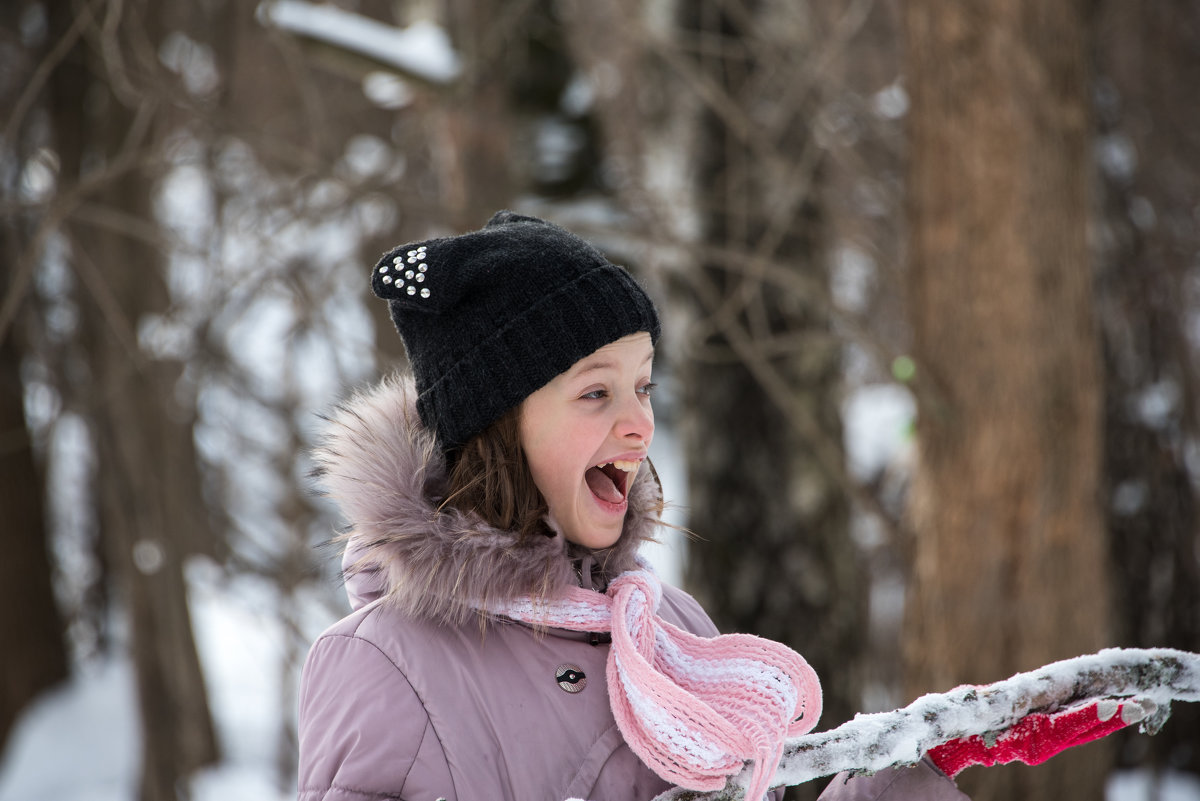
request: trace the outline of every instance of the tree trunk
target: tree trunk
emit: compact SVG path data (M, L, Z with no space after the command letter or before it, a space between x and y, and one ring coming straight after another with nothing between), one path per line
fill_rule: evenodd
M1185 444L1200 439L1199 381L1195 342L1187 334L1195 308L1193 255L1200 250L1200 235L1193 214L1200 187L1200 138L1192 88L1200 78L1200 7L1180 0L1157 0L1134 7L1120 2L1101 3L1095 56L1099 81L1096 128L1101 184L1098 293L1105 346L1105 476L1108 526L1111 531L1119 643L1134 646L1165 646L1200 652L1200 511ZM1129 767L1145 763L1200 774L1200 707L1179 704L1170 725L1156 738L1128 736L1120 754Z
M849 526L849 500L841 479L844 461L839 404L841 348L831 335L826 259L828 222L821 200L822 174L809 134L814 107L771 105L785 96L791 79L775 84L771 74L792 75L776 59L783 48L802 50L816 38L799 13L790 15L791 30L775 17L781 9L770 3L744 5L753 22L728 17L721 2L684 5L683 38L695 47L697 73L736 104L736 117L709 106L702 115L694 153L702 251L693 275L680 280L702 340L685 344L689 358L681 366L681 406L689 491L689 526L701 539L689 552L686 582L723 630L752 632L787 644L806 655L820 677L826 698L821 728L839 725L861 708L859 661L865 642L865 594ZM785 292L755 273L761 259L782 265L802 280ZM789 798L813 797L819 787L811 785L790 789ZM704 253L731 252L747 269ZM750 29L771 31L779 39L755 40ZM749 132L772 131L761 139ZM782 123L771 114L793 117Z
M43 511L45 492L40 466L36 462L24 412L24 387L21 378L21 353L17 346L14 331L0 337L0 503L6 536L2 537L4 556L0 561L0 641L11 658L0 659L0 754L19 713L38 694L68 676L68 665L63 624L53 591L48 532ZM0 298L11 287L10 274L15 248L8 247L8 231L0 230L0 253L5 258L0 265Z
M79 341L87 366L86 375L76 376L71 403L87 419L98 455L99 527L120 599L128 608L132 656L137 676L143 755L141 801L176 801L192 771L217 759L216 741L190 621L183 570L183 557L210 544L191 436L192 411L177 405L175 391L183 365L146 356L138 342L138 324L144 315L165 311L169 302L160 253L141 237L156 228L152 199L157 174L148 167L130 167L139 162L153 163L160 155L150 121L161 120L158 91L112 91L132 75L110 76L114 61L98 61L96 52L124 52L134 61L147 41L157 41L155 6L126 7L122 25L88 34L108 41L80 41L51 77L50 114L60 163L59 196L66 197L86 180L96 195L84 197L114 211L130 225L97 226L67 219L71 289L80 309ZM74 19L70 2L50 6L51 41L57 41Z
M0 509L3 513L2 557L0 561L0 641L8 658L0 659L0 754L21 711L41 692L68 676L68 656L64 638L64 627L53 589L49 534L44 511L46 496L42 466L37 462L25 414L25 388L21 370L28 344L21 327L20 313L6 330L0 330ZM17 282L14 274L24 242L23 220L13 213L0 221L0 304L6 303ZM25 58L18 58L16 47L10 47L7 75L0 80L0 108L13 109L37 65L37 53L25 51ZM27 126L20 125L7 141L0 141L0 160L11 165L22 164L29 154L26 144ZM17 31L26 4L13 2L0 9L0 30ZM19 169L6 169L0 196L12 200L18 197ZM6 114L5 125L14 121Z
M441 110L435 110L441 142L432 143L439 167L439 188L444 220L448 221L458 230L469 230L479 227L496 211L510 205L515 192L510 141L511 77L504 67L505 45L520 46L518 37L504 34L515 11L496 0L452 0L448 4L450 29L465 61L465 72L453 101Z
M192 503L179 502L194 473L195 459L190 440L182 438L178 429L191 430L188 416L173 406L173 389L182 367L145 358L118 329L155 308L165 308L165 290L154 254L120 236L97 234L74 239L94 263L119 312L116 321L87 300L83 305L84 330L88 340L94 397L88 413L102 472L98 476L101 526L109 560L131 619L132 656L136 668L143 741L141 801L175 801L181 780L217 758L215 734L208 707L204 679L193 636L183 570L184 558L194 551L186 531L206 516L194 483ZM153 219L148 212L149 186L135 178L116 187L110 199L144 219Z
M905 5L909 115L910 311L919 384L918 463L910 499L914 562L906 632L907 687L909 695L999 679L1055 660L1098 650L1108 642L1110 610L1103 519L1100 510L1101 369L1091 305L1092 282L1085 236L1088 209L1089 89L1086 59L1089 36L1083 1L947 4L918 0ZM1061 801L1102 797L1109 756L1099 743L1035 769L1005 768L964 773L961 784L976 801L1014 798Z

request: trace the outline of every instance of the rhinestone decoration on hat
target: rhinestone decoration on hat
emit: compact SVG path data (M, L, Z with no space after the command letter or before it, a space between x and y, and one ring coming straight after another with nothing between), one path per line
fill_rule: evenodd
M426 246L422 245L415 249L407 251L406 256L397 256L392 259L392 264L395 268L395 276L392 276L390 266L386 264L379 266L379 272L382 276L381 280L386 286L394 283L397 288L404 288L407 295L412 296L419 295L423 299L428 299L431 293L428 287L421 287L418 293L417 287L410 283L406 285L405 281L415 281L422 284L425 280L429 265L425 262L426 254ZM400 269L405 264L416 265L416 269L406 269L401 278Z

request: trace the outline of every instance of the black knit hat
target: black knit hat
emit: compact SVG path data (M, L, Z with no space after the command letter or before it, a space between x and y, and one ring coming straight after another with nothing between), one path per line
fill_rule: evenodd
M372 272L372 290L389 303L390 315L404 343L415 378L418 395L417 408L423 423L437 434L439 444L447 450L459 447L580 359L629 334L647 331L656 343L661 329L655 309L645 292L625 270L610 263L598 250L563 228L532 217L501 210L479 231L403 245L383 255Z

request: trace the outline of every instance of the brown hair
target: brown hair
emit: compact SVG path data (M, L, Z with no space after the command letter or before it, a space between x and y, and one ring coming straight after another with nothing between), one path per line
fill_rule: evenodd
M520 441L520 407L513 408L450 455L449 486L445 504L461 510L474 512L490 525L500 529L516 531L521 539L537 534L554 536L544 520L548 507L533 478Z

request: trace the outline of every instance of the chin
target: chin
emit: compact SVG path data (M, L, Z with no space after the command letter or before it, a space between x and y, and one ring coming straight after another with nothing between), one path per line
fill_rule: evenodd
M602 550L613 546L618 542L623 531L623 527L613 531L593 529L585 533L573 532L563 532L566 539L580 546L595 550Z

